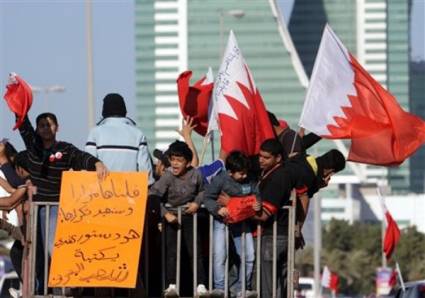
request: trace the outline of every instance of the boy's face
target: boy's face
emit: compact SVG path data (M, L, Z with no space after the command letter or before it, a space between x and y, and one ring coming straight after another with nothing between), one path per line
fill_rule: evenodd
M58 131L58 127L53 120L47 117L48 118L42 118L37 124L37 130L36 128L37 133L41 138L44 141L48 141L55 140L57 131Z
M179 176L185 173L188 167L189 169L190 165L190 162L186 160L183 156L171 156L170 159L170 161L172 173L175 176Z
M246 179L247 175L247 171L235 171L237 172L232 172L229 174L235 181L240 182L241 182Z
M281 161L281 156L279 155L275 156L268 152L261 150L260 149L259 156L259 160L260 168L265 171L266 171L272 168Z

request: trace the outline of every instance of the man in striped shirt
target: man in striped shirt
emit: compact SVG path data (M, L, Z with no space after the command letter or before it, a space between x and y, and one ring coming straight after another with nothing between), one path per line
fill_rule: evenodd
M88 153L81 151L72 144L56 140L56 134L58 130L58 124L56 116L51 113L42 113L36 119L36 131L27 117L19 128L20 133L28 152L28 171L30 174L30 178L37 191L33 199L34 201L51 202L58 202L59 200L62 172L70 170L83 170L96 171L99 179L104 179L108 173L107 169L103 163ZM49 214L46 214L46 207L40 207L39 219L41 223L42 240L46 239L45 230L46 217L49 217L48 248L50 256L52 251L57 218L58 206L55 205L50 208Z

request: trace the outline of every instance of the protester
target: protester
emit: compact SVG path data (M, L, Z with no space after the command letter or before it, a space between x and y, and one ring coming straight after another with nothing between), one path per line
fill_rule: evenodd
M176 273L177 231L179 226L176 209L183 208L183 214L181 220L180 226L182 233L182 251L186 250L189 258L193 262L194 251L193 250L193 214L197 212L201 204L202 200L203 183L201 175L196 169L191 166L191 161L193 156L192 152L186 143L180 141L176 141L169 146L168 153L170 163L170 167L152 187L149 191L150 200L155 198L161 201L166 196L162 209L165 220L165 235L167 252L166 255L167 263L166 278L168 287L163 294L167 297L178 295L176 285ZM198 296L203 297L208 293L205 287L206 279L201 254L201 250L197 249L196 255L198 284L196 291ZM199 247L200 247L199 237L197 237Z
M51 113L42 113L36 119L36 131L26 115L19 130L28 152L28 169L32 183L38 189L34 197L34 201L51 202L58 202L59 200L62 172L69 170L96 170L99 179L104 179L108 171L104 164L96 158L89 154L78 149L72 144L56 140L56 136L58 129L58 122L56 116ZM58 210L58 206L51 206L49 215L48 246L49 255L51 255L56 227ZM46 238L45 231L46 215L46 207L41 207L39 215L40 220L43 243Z
M234 151L229 154L226 160L226 171L222 172L212 179L211 184L206 186L204 196L204 204L208 211L214 216L213 229L213 257L214 279L214 290L211 295L214 297L225 297L225 264L228 257L226 250L226 234L225 230L226 224L225 222L228 216L228 209L219 205L217 201L218 196L223 192L230 196L246 196L255 193L255 184L247 180L247 176L250 166L250 161L244 154L238 151ZM244 297L257 297L257 293L252 290L252 275L255 257L254 248L254 243L252 235L248 225L239 223L229 225L230 234L234 242L237 254L242 257L242 249L241 244L242 232L245 232L245 276L242 276L239 269L239 277L235 286L235 291L238 297L242 297L241 289L242 279L245 279L247 290Z
M286 289L288 233L288 215L287 211L281 208L290 204L290 198L292 190L295 189L299 197L305 195L310 197L321 188L327 186L328 182L332 175L344 169L345 165L345 160L343 155L337 150L331 150L317 158L310 158L308 162L303 158L290 159L283 167L282 145L275 139L270 139L263 142L260 149L259 158L260 167L263 171L259 183L259 192L262 202L262 207L255 218L263 222L262 242L261 291L261 297L272 297L272 291L273 241L273 219L275 215L277 219L277 237L276 241L277 263L277 280L280 297L286 297L287 287Z
M90 131L87 142L85 147L85 151L96 157L104 163L110 171L147 171L149 175L149 186L154 182L150 155L146 138L143 133L136 125L134 121L126 117L127 111L124 99L121 95L115 93L111 93L104 96L102 114L103 119Z

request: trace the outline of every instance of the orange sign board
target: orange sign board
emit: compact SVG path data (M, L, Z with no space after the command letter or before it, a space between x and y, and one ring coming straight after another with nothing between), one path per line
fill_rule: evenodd
M57 225L49 277L49 287L117 287L134 288L136 284L139 257L142 239L147 197L148 182L147 173L126 172L110 173L104 181L99 182L95 172L86 172L71 171L63 173Z

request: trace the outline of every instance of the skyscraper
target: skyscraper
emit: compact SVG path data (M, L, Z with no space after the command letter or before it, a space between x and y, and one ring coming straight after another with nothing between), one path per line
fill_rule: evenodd
M296 53L286 27L279 27L280 17L272 1L200 0L136 0L136 83L138 119L152 146L164 147L178 136L174 131L180 124L176 82L177 75L187 69L193 70L193 81L204 75L210 65L216 72L221 62L221 56L227 42L228 32L233 29L240 47L269 110L273 111L279 117L284 118L295 128L299 117L308 81L301 63ZM202 142L197 138L198 144Z
M415 61L411 63L410 72L410 106L412 111L415 111L415 114L425 119L425 84L424 86L425 78L425 61ZM425 193L425 148L423 145L421 149L420 149L412 156L410 166L410 183L412 191L418 193Z
M372 75L379 82L391 92L405 109L409 109L409 13L410 1L400 0L295 0L294 6L290 21L289 28L296 47L307 73L311 73L324 24L328 22L349 49ZM397 192L405 192L409 190L409 161L406 161L403 165L397 168L384 168L368 167L368 172L376 172L386 176L393 190Z

